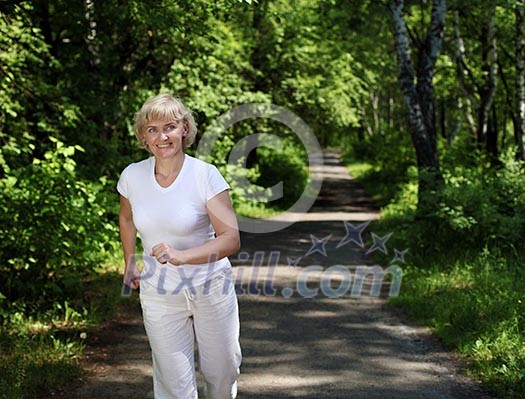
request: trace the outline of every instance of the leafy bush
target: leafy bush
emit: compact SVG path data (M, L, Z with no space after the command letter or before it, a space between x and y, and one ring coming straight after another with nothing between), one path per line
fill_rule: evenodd
M395 224L396 230L406 232L403 239L411 241L415 248L422 256L443 251L462 253L466 251L477 253L486 246L490 248L511 249L520 247L522 238L525 234L525 176L521 170L522 166L519 162L515 161L510 150L501 160L501 167L487 167L478 159L478 163L457 164L457 159L453 156L445 157L442 168L444 183L437 210L428 219L415 221L417 198L417 171L413 168L408 168L409 183L404 184L392 202L382 210L384 223ZM382 179L378 185L389 183L381 175ZM404 220L410 223L405 226L401 225Z
M445 177L446 183L441 204L437 216L443 223L441 227L447 233L451 240L461 238L467 244L481 246L492 243L503 247L519 245L525 231L525 177L520 169L521 165L510 156L502 159L503 165L499 168L469 167L456 167L446 170Z
M104 259L116 238L116 223L108 220L109 201L102 191L107 182L102 179L97 184L77 179L75 173L76 165L72 157L76 151L82 151L80 147L64 146L59 140L53 139L57 148L44 154L43 159L34 159L32 164L8 172L0 182L0 223L2 227L0 234L0 269L4 277L0 283L0 294L11 300L26 298L41 303L76 295L82 287L82 279Z
M257 163L260 175L257 180L257 184L264 187L271 187L282 182L282 197L270 202L269 204L281 208L285 209L293 205L299 198L305 189L308 179L308 172L299 150L295 147L290 145L284 145L282 153L266 147L257 147Z

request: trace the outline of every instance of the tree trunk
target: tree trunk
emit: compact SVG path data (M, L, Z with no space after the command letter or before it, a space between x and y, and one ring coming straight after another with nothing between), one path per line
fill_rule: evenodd
M58 57L58 49L57 42L53 35L51 24L51 19L49 5L49 0L43 0L36 3L35 11L35 15L38 21L38 24L40 28L45 41L49 46L50 54L54 57Z
M516 155L518 159L525 160L525 20L524 16L525 0L519 0L515 10L516 24L516 122L514 126L515 141L517 146L517 151Z
M446 115L446 107L445 100L440 101L440 110L439 115L441 135L444 139L447 139Z
M265 19L268 12L269 1L265 0L260 0L252 8L253 12L252 23L252 29L254 33L253 39L256 45L252 49L250 64L252 65L255 71L253 90L256 91L267 92L271 92L268 87L267 77L265 75L267 71L267 62L263 44L266 44L268 34L266 31Z
M419 49L418 59L417 82L414 86L414 72L411 60L406 25L403 14L404 0L390 0L389 5L392 17L393 29L398 65L398 76L408 113L409 130L416 153L418 172L418 211L421 216L432 213L438 204L437 197L441 189L442 181L437 150L433 88L432 82L435 62L441 48L446 10L446 0L433 0L430 25L427 35L423 44Z
M487 150L493 155L490 151L491 147L495 143L488 143L493 139L488 137L494 133L488 132L489 126L489 114L495 97L497 78L497 55L494 13L496 7L492 5L489 11L489 22L486 34L483 38L484 55L483 56L483 70L487 77L480 91L480 104L478 109L477 140L481 147L484 143ZM497 153L497 147L495 152Z
M500 163L499 159L498 140L498 125L496 107L491 107L492 115L489 117L487 125L486 146L487 153L489 154L492 165L499 165Z
M375 94L373 90L370 90L369 93L371 107L373 120L374 124L373 128L374 132L383 135L384 133L381 127L381 124L379 112L379 96Z
M457 135L461 129L463 122L462 113L463 103L460 97L459 99L458 97L457 102L458 116L456 120L456 124L454 128L448 135L448 141L449 145L452 145L454 139Z
M460 86L465 96L465 101L466 105L465 110L465 114L470 131L473 137L476 137L477 133L476 123L472 114L472 108L471 103L476 101L475 92L473 86L466 82L466 76L471 76L472 74L465 62L465 46L459 30L459 15L458 10L454 10L454 29L455 53L456 68L456 72ZM477 107L476 102L473 106Z
M388 118L387 116L388 122L388 127L391 129L395 128L394 127L394 99L389 94L388 101Z

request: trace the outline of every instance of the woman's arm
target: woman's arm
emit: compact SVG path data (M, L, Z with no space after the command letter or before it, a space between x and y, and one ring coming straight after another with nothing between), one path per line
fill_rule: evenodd
M181 251L171 248L167 243L161 243L153 247L151 255L157 258L159 262L164 263L168 262L174 265L189 264L200 264L218 260L235 253L240 249L240 240L237 221L230 199L228 190L225 190L208 201L206 205L211 222L216 234L216 238L207 242L200 246Z
M125 284L134 288L138 288L139 284L138 275L138 270L137 270L134 256L136 249L136 241L137 231L132 219L132 209L129 200L124 197L125 196L120 195L120 204L119 219L120 237L123 249L125 265L124 280Z

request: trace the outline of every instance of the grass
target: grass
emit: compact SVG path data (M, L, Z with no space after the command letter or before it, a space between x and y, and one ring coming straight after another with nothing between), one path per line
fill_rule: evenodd
M0 336L1 359L0 374L0 397L5 399L34 398L46 393L49 388L63 385L79 377L81 372L77 362L82 353L83 345L79 340L72 337L59 336L58 331L52 331L28 334L19 333L14 335L12 330L7 334L4 330Z
M393 176L389 178L371 164L363 161L344 159L344 161L349 171L350 175L359 180L365 189L380 206L385 206L391 201L402 188L402 184L399 180L399 176ZM384 184L386 180L389 184Z
M32 314L22 305L18 303L5 310L3 324L0 330L0 398L12 399L25 398L35 398L47 392L48 388L60 386L72 381L80 375L78 360L82 354L84 346L81 336L85 338L87 326L85 320L85 316L69 307L65 302L63 306L56 304L53 309L43 313Z
M49 397L52 390L66 385L78 379L83 374L79 363L85 347L97 325L115 313L116 306L127 299L120 297L121 279L114 262L108 262L98 274L87 280L83 281L84 289L75 300L52 303L47 308L33 309L29 303L20 302L9 304L1 304L0 311L2 322L0 326L0 399L28 399Z
M484 382L487 387L501 398L525 398L525 280L518 258L507 258L486 252L475 258L450 260L445 257L424 268L412 266L406 268L400 297L391 300L393 304L401 305L411 317L432 328L445 343L465 356L469 364L469 373L474 377Z

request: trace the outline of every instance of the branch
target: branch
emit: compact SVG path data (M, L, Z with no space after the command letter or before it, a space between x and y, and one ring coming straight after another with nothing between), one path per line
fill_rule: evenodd
M412 41L417 48L420 49L422 48L423 44L422 40L418 37L416 33L414 33L407 25L406 29L411 41Z
M488 85L488 96L487 113L490 108L494 99L495 94L497 85L498 62L498 55L496 41L495 14L495 6L490 9L490 15L488 35L489 42L488 43L489 48L488 55L489 68Z

